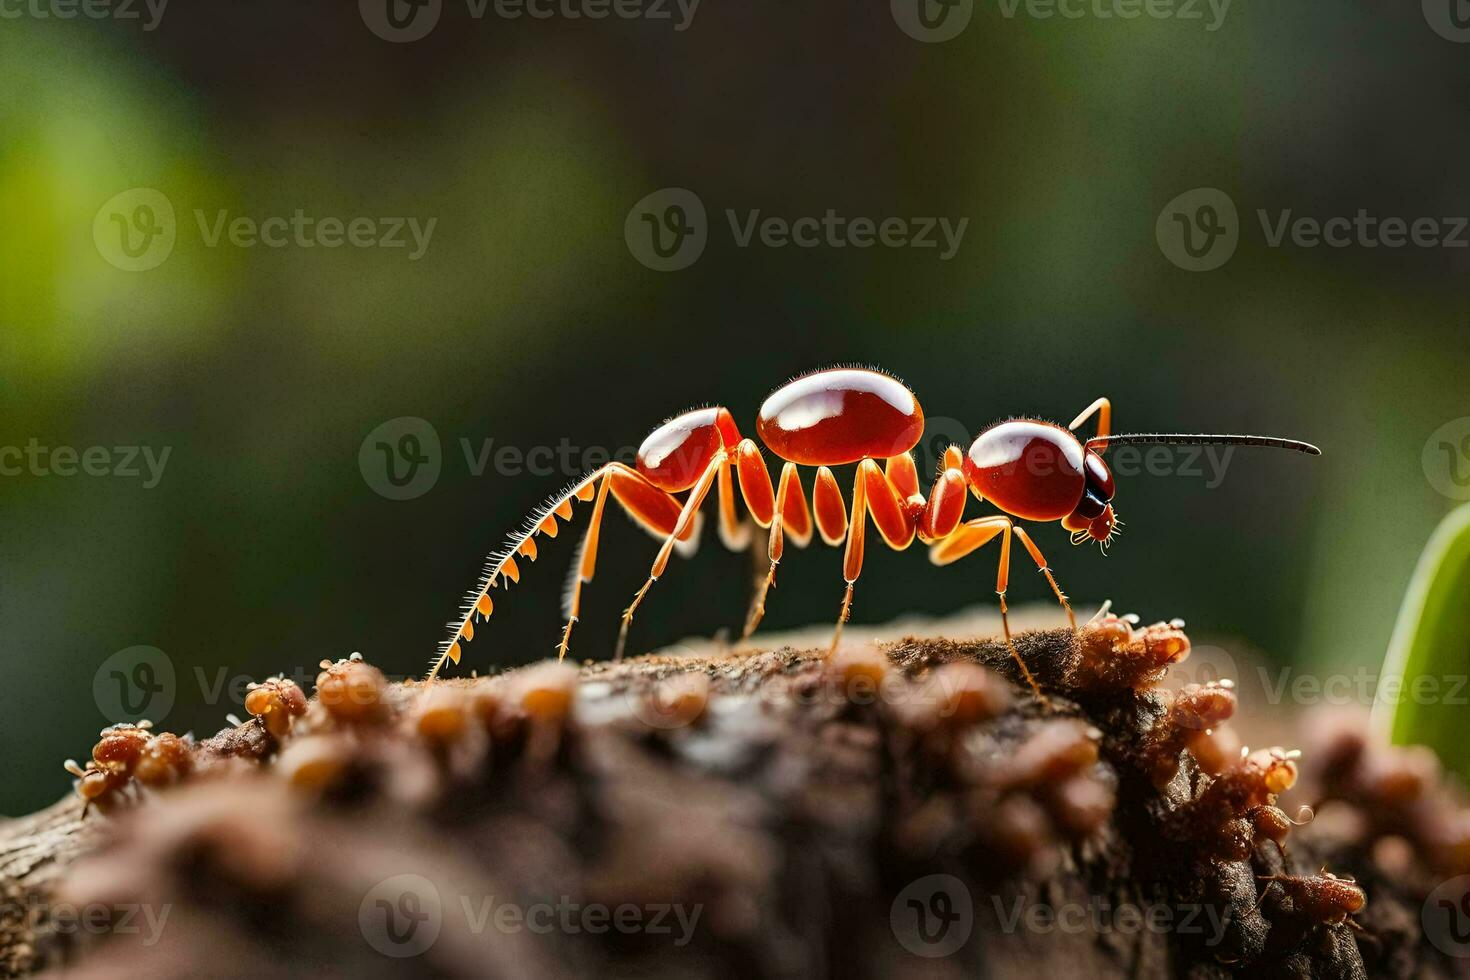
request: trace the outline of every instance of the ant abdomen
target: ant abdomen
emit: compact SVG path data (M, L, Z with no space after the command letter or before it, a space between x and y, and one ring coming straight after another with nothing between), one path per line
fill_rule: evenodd
M908 453L923 436L924 416L916 397L904 384L886 374L864 369L830 369L798 378L776 390L762 403L756 427L761 441L781 459L799 464L832 466L858 462L866 458L883 459Z

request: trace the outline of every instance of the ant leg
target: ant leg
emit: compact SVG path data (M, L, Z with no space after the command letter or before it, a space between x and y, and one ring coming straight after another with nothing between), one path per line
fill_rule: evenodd
M795 473L795 464L788 462L784 466L775 501L775 518L771 521L768 548L769 563L767 573L754 592L742 634L742 639L748 638L756 629L764 615L766 596L774 581L775 574L784 550L783 526L785 522L784 513L791 480Z
M846 538L848 526L846 509L835 477L830 468L823 466L818 469L813 488L812 507L817 527L824 542L833 547L843 544Z
M605 475L599 483L592 516L581 546L577 563L574 568L566 596L564 613L567 620L558 649L558 660L564 659L568 649L571 632L579 617L581 593L584 584L591 581L595 572L596 555L600 539L600 529L611 480L610 475Z
M769 567L766 575L754 594L741 639L749 637L758 626L765 612L765 602L768 591L773 585L776 572L784 550L784 531L789 530L797 547L805 547L811 540L812 524L796 464L788 461L784 465L776 497L774 512L777 516L771 521L768 549Z
M801 482L800 474L795 464L787 464L791 469L791 490L786 499L784 507L778 509L783 521L785 533L798 548L805 548L810 544L814 532L812 514L808 507L805 492ZM785 473L783 468L783 484L785 480Z
M518 556L534 561L538 553L535 537L541 533L554 538L558 532L557 518L567 519L571 518L573 500L592 500L595 482L618 464L609 464L590 474L549 500L531 515L522 531L517 534L500 550L492 554L477 586L468 596L461 615L451 623L452 633L442 644L425 680L432 682L447 662L459 663L462 653L462 644L471 641L475 634L474 619L478 615L483 622L493 613L493 603L489 594L497 582L503 579L519 582Z
M951 535L959 525L966 502L967 481L960 466L961 456L958 447L951 446L947 450L929 497L919 517L918 535L925 544L933 543Z
M844 558L843 573L846 585L841 608L828 653L829 657L835 654L839 644L843 627L849 618L855 583L860 575L864 557L866 530L866 481L860 466L854 480L849 527Z
M1111 434L1111 404L1109 399L1105 397L1100 397L1074 419L1067 427L1071 430L1076 430L1095 414L1098 419L1097 430L1093 438L1105 437Z
M462 645L475 636L475 619L488 620L494 610L490 593L497 583L518 583L520 579L519 560L535 561L538 556L537 535L555 537L558 533L557 519L570 519L574 501L593 501L599 479L606 481L613 496L638 524L661 537L674 531L683 504L654 485L636 471L619 462L613 462L596 470L551 499L531 515L523 530L514 535L503 548L492 554L476 588L468 595L462 615L450 624L453 632L443 644L426 678L431 682L448 662L459 663ZM697 528L686 528L676 542L682 553L697 546Z
M1008 608L1006 600L1011 552L1011 538L1014 525L1010 518L1002 515L995 515L965 522L952 534L931 546L930 559L936 565L947 565L964 557L997 537L1001 539L996 585L1006 646L1037 698L1045 703L1045 696L1014 645L1008 621Z
M773 490L769 471L759 449L752 439L745 438L734 448L735 462L741 495L752 518L759 527L768 529L776 513Z
M663 535L672 534L676 528L680 504L676 499L653 485L634 470L614 464L600 482L592 516L570 579L564 603L564 614L567 620L558 649L558 659L565 659L572 630L578 620L582 587L593 579L600 536L600 527L609 490L628 514L653 533ZM676 543L684 553L692 553L697 542L697 531L685 541Z
M845 594L829 653L836 651L844 624L849 618L855 583L861 573L864 555L867 520L870 515L884 542L893 550L900 551L906 549L916 537L917 523L896 488L873 459L864 459L859 463L854 482L850 525L844 562Z
M743 551L751 542L751 529L748 524L741 522L737 514L732 462L728 459L718 472L717 492L719 507L719 532L722 543L732 552Z
M917 471L911 454L905 453L897 456L889 457L885 462L883 473L900 499L907 503L923 501L920 491Z
M917 517L923 505L912 503L916 497L921 500L916 493L905 496L900 486L895 485L884 470L880 470L875 460L867 459L859 463L858 476L864 482L867 509L886 544L895 551L905 550L913 541L916 535L918 523ZM917 487L917 476L913 474L911 459L908 466L910 481ZM899 466L896 471L901 480L905 480L903 467Z
M1013 525L1014 533L1024 546L1050 585L1056 597L1066 612L1068 616L1071 629L1076 630L1077 626L1075 615L1066 595L1061 591L1046 560L1041 551L1020 525Z
M726 453L720 449L692 488L673 529L668 535L653 564L648 578L635 595L629 607L624 611L615 653L615 660L621 660L631 620L642 600L666 568L669 558L678 539L684 536L693 525L699 509L709 492L718 470L726 461Z

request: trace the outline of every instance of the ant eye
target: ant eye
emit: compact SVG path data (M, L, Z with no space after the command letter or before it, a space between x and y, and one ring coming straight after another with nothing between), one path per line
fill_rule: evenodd
M1074 513L1079 517L1090 523L1102 515L1107 505L1107 499L1099 495L1095 489L1089 487L1084 493L1082 498L1079 502Z
M1103 460L1095 452L1089 451L1085 454L1084 467L1086 478L1086 484L1090 493L1094 492L1105 502L1111 501L1115 494L1115 485L1113 476Z
M1096 491L1089 487L1085 489L1073 512L1062 521L1063 525L1067 530L1075 532L1086 532L1095 521L1104 514L1108 504Z

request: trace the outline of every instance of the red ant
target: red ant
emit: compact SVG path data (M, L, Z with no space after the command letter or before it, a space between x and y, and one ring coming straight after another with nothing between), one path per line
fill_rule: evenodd
M761 406L755 429L766 447L785 461L776 490L758 444L742 435L726 407L698 408L667 421L643 440L634 469L616 461L605 465L546 502L504 549L493 554L428 674L431 680L449 659L459 663L462 643L473 639L475 618L492 615L491 589L504 579L519 582L518 558L536 560L536 534L557 535L557 519L570 519L574 499L595 504L565 601L566 623L557 652L564 658L579 612L582 587L593 578L604 507L609 494L639 523L663 541L647 579L623 614L616 655L620 659L634 612L666 568L673 549L693 549L699 536L698 511L713 488L718 496L720 537L731 548L743 547L748 529L737 519L735 484L755 524L768 529L769 569L754 598L743 636L749 636L760 622L787 536L800 548L810 543L814 527L830 547L845 543L843 570L845 590L830 650L836 650L863 565L869 517L890 549L905 550L916 537L930 548L931 562L948 565L1000 537L996 586L1007 645L1034 691L1041 692L1011 642L1006 603L1012 538L1019 540L1048 582L1075 630L1077 622L1040 549L1016 521L1061 522L1077 545L1090 538L1105 547L1121 526L1113 509L1114 479L1102 456L1108 447L1121 444L1254 445L1321 454L1315 446L1292 440L1256 436L1157 434L1111 435L1111 402L1100 397L1066 427L1024 417L997 423L982 431L967 450L947 447L928 498L922 494L911 451L923 435L925 417L916 397L900 380L875 370L840 366L799 377L773 392ZM966 490L1004 513L963 521ZM857 463L849 512L831 467ZM817 467L809 508L798 470L800 466ZM1098 432L1084 441L1074 431L1095 416Z

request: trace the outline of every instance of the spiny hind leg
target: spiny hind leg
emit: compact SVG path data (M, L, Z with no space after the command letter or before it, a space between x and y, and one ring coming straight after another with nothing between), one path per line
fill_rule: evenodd
M477 588L468 597L463 614L450 624L452 633L443 643L427 678L432 681L447 662L459 663L463 645L474 638L477 617L482 622L491 616L494 606L491 593L495 586L520 582L520 561L534 561L539 557L538 536L557 537L559 529L557 520L570 520L574 502L598 500L594 513L593 526L589 528L567 597L568 622L559 648L564 655L580 603L581 588L592 576L604 504L598 483L620 503L629 516L652 533L662 536L673 532L683 504L623 463L613 462L590 473L534 512L523 530L513 536L506 546L491 558ZM697 542L696 529L687 529L676 541L681 548L692 548Z

